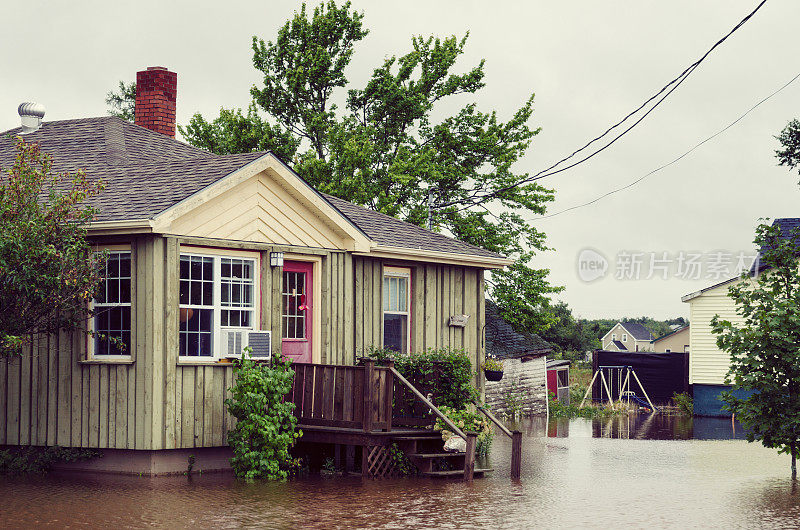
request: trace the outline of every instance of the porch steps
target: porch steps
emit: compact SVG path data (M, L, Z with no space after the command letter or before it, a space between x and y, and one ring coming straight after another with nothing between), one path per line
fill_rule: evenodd
M463 478L466 452L449 452L443 451L443 442L440 431L424 431L411 435L392 436L393 440L415 466L420 476L435 478ZM475 468L473 477L483 477L486 472L493 471L490 469Z
M421 472L419 475L434 478L459 478L463 477L464 473L463 469L455 469L457 470L433 471ZM473 477L478 478L483 477L485 473L495 471L491 468L475 468Z
M431 434L424 434L405 436L392 436L392 440L396 442L421 442L435 440L441 441L441 433L437 432L431 432Z
M443 452L441 453L414 453L406 455L410 458L435 458L460 457L464 457L466 453L462 452Z

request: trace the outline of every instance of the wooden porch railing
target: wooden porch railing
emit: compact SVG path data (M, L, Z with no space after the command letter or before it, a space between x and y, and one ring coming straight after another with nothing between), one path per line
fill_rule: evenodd
M366 431L392 431L393 378L387 367L376 367L373 361L362 366L325 365L293 363L292 367L295 371L294 383L289 398L295 405L294 413L300 424L355 429Z
M293 363L295 374L292 390L287 397L295 404L294 413L300 425L353 429L369 433L379 431L390 432L398 426L432 427L438 417L457 435L466 440L467 448L465 457L464 480L471 481L473 476L475 447L477 434L470 432L465 433L437 408L432 401L395 369L393 361L388 361L385 366L376 366L374 359L365 359L360 366ZM521 432L511 431L478 402L474 401L477 410L488 417L501 431L512 439L511 477L519 480L521 464Z

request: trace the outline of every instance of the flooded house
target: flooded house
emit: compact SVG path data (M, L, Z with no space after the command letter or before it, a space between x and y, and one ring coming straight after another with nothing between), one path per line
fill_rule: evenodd
M485 400L492 410L506 416L542 414L547 413L547 354L552 353L552 346L535 334L527 332L518 332L506 321L502 318L496 305L490 300L486 300L486 348L487 354L501 361L503 365L503 378L499 381L485 381Z
M104 279L88 328L124 342L124 349L112 341L79 333L34 337L21 357L0 364L0 446L54 446L102 449L103 458L84 463L87 469L146 474L183 472L191 454L200 470L229 468L226 436L234 421L223 404L234 377L231 360L248 345L263 358L280 353L305 366L332 367L330 388L348 392L347 369L370 347L387 347L403 353L443 347L464 348L476 369L484 358L484 272L512 263L504 257L316 191L273 154L264 151L218 156L174 140L177 74L157 66L137 73L136 124L112 116L41 122L32 128L6 130L0 140L0 167L9 168L15 157L13 137L20 135L53 157L55 172L84 170L90 179L102 178L107 187L93 202L99 213L88 229L92 246L109 252ZM392 425L376 408L374 425ZM363 425L340 415L341 425ZM310 376L329 373L314 367ZM513 358L528 367L526 356ZM353 443L374 443L363 436Z

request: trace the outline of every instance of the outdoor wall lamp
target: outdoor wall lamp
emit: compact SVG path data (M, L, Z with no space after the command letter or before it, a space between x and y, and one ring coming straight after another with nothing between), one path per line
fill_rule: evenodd
M284 263L284 252L270 252L270 265L273 267L283 267Z

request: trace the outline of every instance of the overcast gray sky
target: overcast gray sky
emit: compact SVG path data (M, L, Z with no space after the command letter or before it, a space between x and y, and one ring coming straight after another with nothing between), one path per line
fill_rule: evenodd
M503 2L426 0L398 2L356 1L371 32L358 46L347 77L360 86L386 56L408 52L412 35L471 35L461 69L486 58L486 89L458 103L475 100L483 110L495 109L506 119L535 91L535 111L531 125L543 127L516 171L535 172L576 149L633 109L694 61L759 3L755 0L599 1L595 0ZM775 165L776 135L792 117L799 116L800 79L724 133L675 164L632 187L587 207L533 223L545 231L554 250L539 255L535 264L552 269L552 281L568 288L561 296L581 317L689 316L680 296L716 282L715 252L736 253L752 250L753 229L759 217L800 217L799 176ZM0 131L18 126L17 104L32 100L47 106L45 121L105 115L104 94L146 66L163 65L178 73L178 122L184 125L195 111L213 117L221 106L247 106L250 86L260 80L251 63L250 41L253 34L269 39L301 3L286 1L142 1L124 4L85 1L4 3L0 10ZM685 83L637 128L595 159L542 182L557 190L551 213L587 201L634 180L674 158L722 128L800 72L800 56L796 32L800 3L795 0L769 0L757 15L711 55ZM577 258L585 247L599 252L610 262L606 276L587 284L578 275ZM686 260L701 253L705 262L698 280L679 279L676 259L682 252ZM641 255L641 279L616 279L621 263L631 263L619 254ZM648 280L650 253L667 254L671 269Z

